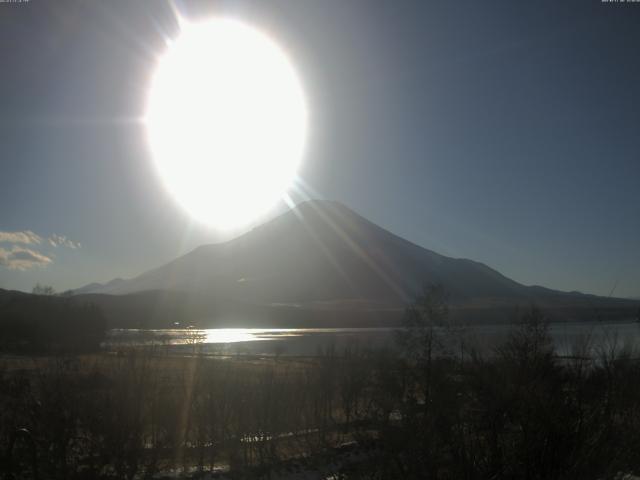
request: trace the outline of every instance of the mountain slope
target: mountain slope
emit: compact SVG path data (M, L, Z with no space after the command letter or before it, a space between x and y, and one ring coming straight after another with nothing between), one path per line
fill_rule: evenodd
M406 304L425 284L442 284L456 305L489 305L520 304L533 301L554 304L586 302L589 297L521 285L487 266L471 260L450 258L413 244L370 222L340 203L314 200L307 202L229 242L202 246L167 264L129 280L118 279L105 285L83 287L77 293L127 294L152 290L173 290L263 305L359 305L398 306Z

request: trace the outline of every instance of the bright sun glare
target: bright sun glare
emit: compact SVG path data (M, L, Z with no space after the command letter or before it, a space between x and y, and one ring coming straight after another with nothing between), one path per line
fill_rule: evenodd
M200 23L183 23L180 35L171 43L159 62L152 80L145 119L151 151L161 178L178 202L196 219L219 228L230 228L246 224L271 208L284 194L294 179L303 151L307 125L307 114L303 90L291 63L280 47L263 33L237 21L226 19L215 19Z

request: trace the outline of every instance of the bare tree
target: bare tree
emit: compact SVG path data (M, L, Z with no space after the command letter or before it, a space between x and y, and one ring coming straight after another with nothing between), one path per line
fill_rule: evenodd
M55 289L51 286L47 285L42 285L38 283L32 288L32 293L36 295L51 296L56 294L56 293Z

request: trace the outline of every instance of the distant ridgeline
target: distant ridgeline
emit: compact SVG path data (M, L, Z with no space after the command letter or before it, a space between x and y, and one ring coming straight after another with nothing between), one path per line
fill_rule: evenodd
M91 303L50 295L35 295L12 291L0 290L0 350L5 351L31 353L71 351L75 352L90 351L98 349L106 331L106 321L100 309Z

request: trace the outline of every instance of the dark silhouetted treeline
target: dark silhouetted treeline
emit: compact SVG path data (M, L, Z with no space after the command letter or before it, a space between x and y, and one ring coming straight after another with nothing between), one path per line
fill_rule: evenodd
M0 351L31 353L86 351L97 350L105 335L106 323L100 309L91 303L74 301L68 298L51 295L32 295L15 292L4 292L0 299Z

